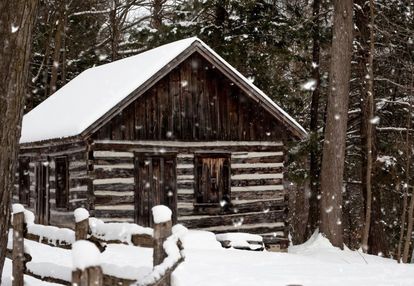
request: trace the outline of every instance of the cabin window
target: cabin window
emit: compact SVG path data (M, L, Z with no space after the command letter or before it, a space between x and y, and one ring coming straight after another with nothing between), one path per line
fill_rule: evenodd
M20 158L19 161L19 199L20 203L25 204L28 206L30 205L30 181L29 162L30 162L28 158Z
M230 153L222 152L218 152L216 153L197 153L194 155L195 181L195 193L196 205L202 206L221 207L226 208L230 202L230 176L231 172L230 159Z
M68 179L69 175L68 170L68 161L66 156L62 157L59 157L55 159L55 182L56 186L55 190L56 206L58 208L67 208L68 206L68 200L69 188Z

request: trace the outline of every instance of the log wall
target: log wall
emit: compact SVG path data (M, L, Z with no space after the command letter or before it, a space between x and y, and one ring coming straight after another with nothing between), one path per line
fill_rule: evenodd
M90 180L88 172L88 158L87 145L81 141L77 143L54 145L32 148L28 147L20 149L19 158L24 157L30 160L29 166L30 182L30 204L24 204L26 208L32 211L36 214L37 195L35 191L36 182L35 171L37 162L47 162L49 169L49 176L48 181L50 214L49 223L55 225L63 227L74 227L73 220L73 210L79 207L89 208L90 202L90 191L88 187ZM67 208L56 208L55 169L55 157L67 156L69 173L69 194ZM17 184L13 196L13 202L19 202L18 189ZM16 181L18 182L18 176Z
M134 192L135 188L134 173L134 151L151 150L155 152L164 151L177 151L177 170L178 222L190 228L202 229L216 232L243 231L271 236L277 235L282 237L286 237L286 228L287 202L285 189L283 184L284 158L285 153L283 143L279 142L232 142L228 141L216 142L138 141L96 141L91 147L93 151L93 184L95 199L95 215L105 221L113 221L134 222ZM226 151L231 153L231 208L226 211L222 209L201 209L194 206L194 153L198 151L210 151Z
M100 150L92 145L93 151L93 169L91 176L93 179L93 184L95 203L94 201L95 216L107 222L115 221L120 222L134 222L134 191L135 187L134 170L134 154L130 151L122 151Z

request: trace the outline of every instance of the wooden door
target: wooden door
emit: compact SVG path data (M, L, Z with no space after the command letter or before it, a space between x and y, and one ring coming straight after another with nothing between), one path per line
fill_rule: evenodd
M45 162L38 162L36 166L36 183L35 187L36 193L36 221L37 223L46 225L49 224L50 209L49 202L49 164L46 160Z
M194 158L195 174L195 185L196 205L205 206L210 206L214 207L227 205L230 201L230 154L226 153L196 153Z
M167 206L173 211L173 222L176 223L177 203L176 180L176 153L162 154L136 153L135 160L136 185L135 194L135 220L139 225L146 226L152 226L153 223L151 210L153 206L162 204Z

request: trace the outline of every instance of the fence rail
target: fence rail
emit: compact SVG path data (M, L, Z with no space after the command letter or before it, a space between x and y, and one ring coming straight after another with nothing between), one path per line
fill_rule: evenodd
M135 224L111 223L106 224L94 218L89 218L89 213L83 209L75 210L75 231L68 229L34 224L34 217L32 213L16 203L13 207L13 248L8 250L8 255L13 261L13 286L24 286L23 279L24 274L30 275L41 280L66 285L88 286L119 285L165 286L170 285L170 275L180 263L185 260L181 253L182 247L178 236L172 234L172 226L171 217L169 220L154 224L154 229L144 228ZM153 248L153 271L141 281L116 277L103 273L99 262L81 269L77 268L73 269L71 282L55 277L43 277L28 270L26 264L32 260L31 254L25 252L24 243L25 239L50 246L65 249L74 253L73 248L78 241L88 241L91 251L104 252L106 245L116 243L142 247ZM121 237L117 228L127 229L127 236ZM80 211L84 216L76 216ZM74 261L82 259L74 256ZM175 247L175 251L170 250ZM52 262L53 257L49 257Z

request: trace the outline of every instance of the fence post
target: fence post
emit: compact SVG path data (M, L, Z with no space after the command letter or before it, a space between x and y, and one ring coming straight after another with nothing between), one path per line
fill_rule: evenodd
M154 226L154 236L153 243L154 241L153 252L153 266L156 266L162 263L167 256L167 254L164 249L163 245L167 238L172 235L172 230L171 211L165 206L159 205L161 206L155 206L152 210L153 214ZM164 286L171 285L170 281L171 279L171 274L167 274L169 275L163 280L159 286Z
M103 275L101 267L97 266L93 266L95 267L89 267L83 270L77 269L72 272L72 285L75 286L103 286Z
M100 253L96 246L93 243L83 240L75 242L72 246L72 252L74 268L72 272L72 286L103 286L103 273L101 267L96 265L100 264L99 263L99 257Z
M18 213L16 207L16 211L13 215L13 235L12 266L12 275L13 279L12 286L24 286L24 272L25 264L24 266L25 261L24 252L24 208L18 209ZM15 207L13 210L15 211Z
M89 229L89 213L86 209L82 208L79 208L74 211L75 221L75 239L76 241L81 240L86 240L88 235Z
M153 246L153 238L151 235L147 234L133 234L131 237L131 241L134 246L147 247L152 248Z
M171 219L170 221L159 223L154 224L154 252L153 265L155 266L161 264L166 256L167 256L163 247L163 244L168 237L172 234L172 224Z

